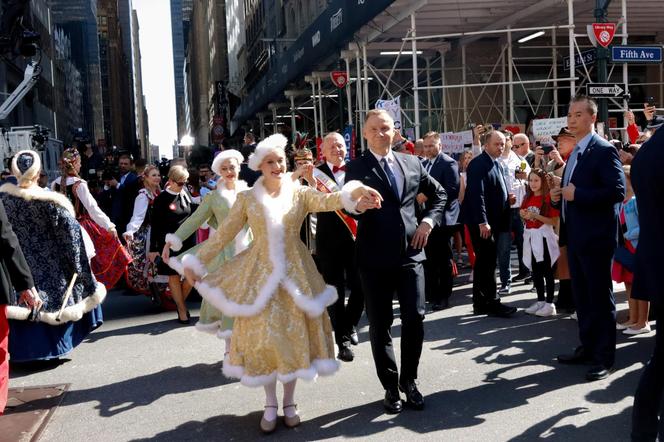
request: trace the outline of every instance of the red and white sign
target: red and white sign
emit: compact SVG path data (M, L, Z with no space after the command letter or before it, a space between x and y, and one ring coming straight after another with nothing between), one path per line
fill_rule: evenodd
M606 48L610 45L614 37L616 29L616 25L613 23L593 23L592 25L593 35L598 43L602 46Z
M348 81L348 77L346 72L344 71L332 71L330 74L332 82L334 83L337 88L341 89L345 87L347 85Z

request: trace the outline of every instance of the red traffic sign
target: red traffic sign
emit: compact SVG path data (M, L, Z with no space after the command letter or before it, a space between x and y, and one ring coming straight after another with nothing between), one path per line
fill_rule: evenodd
M346 72L344 71L332 71L330 74L332 82L336 85L337 88L341 89L345 87L347 85L348 81L348 77Z
M614 37L616 29L616 25L613 23L593 23L592 26L593 34L597 42L602 46L606 48L610 45Z

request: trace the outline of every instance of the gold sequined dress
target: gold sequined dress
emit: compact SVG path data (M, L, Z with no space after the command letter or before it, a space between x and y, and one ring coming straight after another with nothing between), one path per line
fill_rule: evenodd
M252 189L239 193L234 205L216 233L193 255L185 255L182 259L183 266L192 270L203 279L195 285L200 294L211 304L225 314L235 318L229 354L224 358L223 371L225 376L240 379L242 384L249 386L261 386L277 380L286 383L298 378L311 380L320 375L331 375L340 367L334 356L334 344L331 324L325 308L336 301L337 293L335 288L324 283L309 252L299 237L301 224L308 213L339 210L344 207L350 211L355 206L349 195L360 183L349 182L340 193L325 194L308 187L296 185L286 174L278 197L268 196L261 177ZM251 229L254 239L248 248L208 275L206 267L235 237L247 223Z

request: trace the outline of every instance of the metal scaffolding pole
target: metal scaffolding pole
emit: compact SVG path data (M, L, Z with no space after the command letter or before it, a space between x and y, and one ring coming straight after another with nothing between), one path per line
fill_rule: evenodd
M273 130L273 134L277 134L277 110L276 106L272 106L272 110L271 108L272 114L272 120Z
M558 93L557 86L558 88L557 73L557 60L556 37L556 31L554 28L552 31L552 63L553 85L553 117L556 118L558 117Z
M463 114L464 120L462 125L466 125L469 121L469 117L467 107L467 92L466 81L467 83L466 74L466 46L462 45L461 49L462 69L462 85L463 83L462 92L462 100Z
M427 91L427 116L428 120L427 125L428 131L432 131L432 108L431 110L432 104L432 93L430 88L431 84L430 66L431 58L426 56L426 80L428 88Z
M347 57L344 58L346 69L347 82L345 87L347 102L347 111L348 125L354 126L354 123L352 113L351 89L350 86L350 59Z
M319 76L317 76L317 81L319 101L319 111L320 133L322 138L325 134L325 129L323 109L323 96L321 84L321 80Z
M363 84L363 90L364 96L363 100L364 108L364 116L369 109L369 92L368 88L369 84L368 75L368 67L367 52L366 43L363 43L362 46L363 70L363 76L362 80Z
M506 76L507 68L506 45L504 45L501 52L502 65L501 76L501 82L505 82L502 86L502 114L503 116L507 115L507 87Z
M295 142L295 138L297 130L296 126L295 109L295 98L292 94L290 97L291 109L291 118L292 136L293 140L291 141Z
M365 140L363 136L362 136L364 120L364 116L362 112L363 106L361 83L361 70L359 50L356 53L356 96L357 106L359 133L358 135L360 139L361 143L361 151L364 152L365 148Z
M319 137L318 126L317 103L316 100L315 83L315 79L311 76L306 76L304 80L311 84L312 90L312 99L314 119L314 129L316 139Z
M447 119L446 90L441 88L441 101L442 123L443 131L447 133ZM440 51L441 63L441 85L446 85L445 68L445 51Z
M419 104L418 78L417 65L417 40L411 40L412 44L412 63L413 71L414 103L414 114L415 134L415 138L418 139L420 138L420 127ZM416 38L416 24L415 15L413 12L410 17L411 21L412 36Z
M508 84L509 102L509 123L516 123L515 117L514 110L514 94L512 56L513 56L512 49L512 34L508 26L507 39L508 51L507 56L508 78L509 86Z
M622 19L623 17L622 26L622 35L623 33L622 42L623 46L628 44L627 11L627 0L622 0ZM628 76L628 64L624 63L622 67L623 81L627 87L627 91L629 87ZM623 98L623 108L628 111L628 102L626 98Z
M568 29L569 49L570 65L569 69L570 75L570 97L574 97L576 88L575 80L574 78L576 75L574 45L575 47L574 26L574 15L573 0L567 0L568 6Z
M265 138L265 132L264 127L265 129L265 123L264 116L262 113L258 113L260 129L259 127L260 138L263 139Z

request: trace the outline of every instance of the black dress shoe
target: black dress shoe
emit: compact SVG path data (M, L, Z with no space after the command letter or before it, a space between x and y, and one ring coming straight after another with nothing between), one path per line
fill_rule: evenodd
M499 302L492 305L487 308L487 314L490 316L505 318L509 318L515 313L517 312L517 308L505 305Z
M437 303L433 303L431 307L433 311L440 311L449 308L449 301L448 299L444 299L441 302Z
M478 304L477 305L473 305L473 313L474 315L478 315L487 314L489 310L488 309L486 305L482 305Z
M357 345L359 344L359 340L357 332L356 327L352 327L352 331L350 335L350 341L352 345Z
M386 411L390 414L397 414L401 412L403 408L403 406L398 390L394 389L395 390L386 390L383 405Z
M583 365L591 363L591 358L586 353L582 346L578 346L573 353L569 354L565 354L557 356L557 359L559 363L567 365Z
M528 272L520 272L515 276L513 277L511 281L514 282L522 281L526 279L530 276L530 273Z
M419 391L415 382L416 381L408 381L399 384L399 389L406 394L406 405L414 409L418 410L422 410L424 407L424 402L422 394Z
M339 352L337 358L341 360L346 362L350 362L354 360L354 354L350 346L351 345L349 341L346 341L339 345Z
M607 378L613 371L612 367L608 368L602 365L598 365L590 368L586 374L586 379L589 381L594 381L601 380Z

